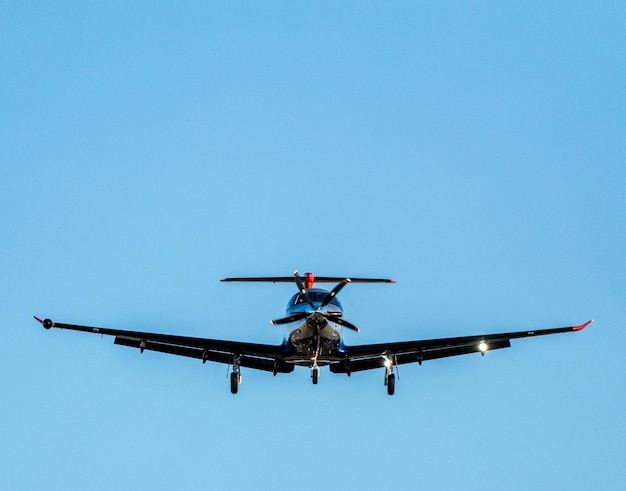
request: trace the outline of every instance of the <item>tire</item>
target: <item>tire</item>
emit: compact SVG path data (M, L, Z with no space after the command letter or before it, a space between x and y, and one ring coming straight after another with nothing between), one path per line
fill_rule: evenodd
M239 382L239 374L235 372L231 372L230 377L230 389L232 394L237 394L238 390Z
M319 373L319 368L313 368L311 374L313 384L317 384L318 383Z
M387 376L387 389L388 395L393 395L395 391L395 375L392 373Z

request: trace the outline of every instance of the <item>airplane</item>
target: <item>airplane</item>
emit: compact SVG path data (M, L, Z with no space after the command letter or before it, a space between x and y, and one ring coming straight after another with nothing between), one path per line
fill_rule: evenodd
M484 355L486 351L511 347L510 340L544 335L580 331L593 322L592 320L577 326L504 333L348 346L342 341L342 327L358 332L360 328L343 318L343 307L336 296L348 283L395 283L393 279L370 278L316 277L310 272L301 278L296 270L291 277L250 277L224 278L221 282L295 282L298 292L292 296L287 305L286 316L270 322L275 325L296 325L288 330L281 345L261 344L85 326L61 323L33 316L46 329L55 328L86 332L115 337L114 344L146 350L166 353L230 365L230 391L236 395L242 380L241 367L269 371L275 374L293 372L296 366L309 367L313 384L317 384L322 366L329 366L330 372L349 375L355 372L378 368L384 368L384 384L389 395L394 395L398 365L416 362L421 365L423 361L472 353ZM314 283L338 283L330 291L314 287Z

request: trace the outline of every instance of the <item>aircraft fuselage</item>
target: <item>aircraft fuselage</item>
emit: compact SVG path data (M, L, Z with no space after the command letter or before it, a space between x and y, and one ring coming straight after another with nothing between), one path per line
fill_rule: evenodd
M324 313L342 317L343 311L341 305L337 299L333 299L325 306L321 307L323 301L329 293L326 289L310 288L307 292L313 304L313 307L307 302L302 294L298 293L291 298L286 309L287 316L304 313L311 314L294 328L288 328L285 334L286 341L289 346L293 356L289 357L296 364L308 366L312 360L317 360L318 364L323 365L327 364L329 360L338 357L340 351L342 326L325 318Z

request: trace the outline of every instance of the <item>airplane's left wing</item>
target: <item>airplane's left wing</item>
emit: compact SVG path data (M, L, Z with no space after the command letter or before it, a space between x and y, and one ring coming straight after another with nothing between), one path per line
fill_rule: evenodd
M33 317L47 329L57 328L110 336L115 336L114 344L137 348L141 351L149 350L200 359L204 362L211 361L228 364L233 364L234 360L241 366L278 373L287 373L293 371L294 366L284 362L283 358L287 351L287 345L270 345L172 335L76 325L54 322L49 319L43 320L35 316Z
M416 362L421 364L423 361L478 352L483 353L488 350L511 347L510 340L545 335L579 331L588 326L592 322L591 320L581 325L558 328L470 336L424 340L351 346L345 346L343 351L344 359L337 363L331 364L330 371L337 373L346 373L384 367L386 362L396 365Z

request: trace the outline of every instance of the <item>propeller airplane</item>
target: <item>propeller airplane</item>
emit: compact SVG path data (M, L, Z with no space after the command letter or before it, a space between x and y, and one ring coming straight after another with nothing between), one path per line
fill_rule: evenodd
M342 339L342 328L359 331L359 327L344 319L342 306L336 296L348 283L396 283L391 279L366 278L317 277L307 272L303 279L296 271L292 277L268 277L224 278L222 282L294 282L299 290L288 302L286 316L270 321L275 325L295 324L280 345L271 345L94 327L60 323L33 317L47 329L56 328L113 336L115 344L137 348L142 352L149 350L183 356L231 365L230 386L231 393L236 394L241 381L241 367L280 373L290 373L298 366L309 367L313 384L317 384L321 367L328 366L331 372L350 375L354 372L378 368L384 368L384 383L390 396L394 394L398 365L416 362L421 365L423 361L472 353L484 355L485 351L510 347L512 339L579 331L588 326L592 320L577 326L525 331L422 340L347 346ZM314 287L314 283L337 283L330 291Z

